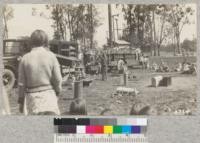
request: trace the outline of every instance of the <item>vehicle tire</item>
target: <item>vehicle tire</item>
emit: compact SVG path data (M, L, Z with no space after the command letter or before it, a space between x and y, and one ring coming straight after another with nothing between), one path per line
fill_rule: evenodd
M13 71L9 69L4 69L3 76L3 83L5 87L7 90L8 92L9 90L10 92L11 88L12 90L15 84L16 79L15 75Z

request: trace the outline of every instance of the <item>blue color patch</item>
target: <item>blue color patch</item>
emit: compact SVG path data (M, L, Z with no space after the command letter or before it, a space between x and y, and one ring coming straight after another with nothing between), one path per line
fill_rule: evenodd
M131 132L134 134L140 134L141 132L141 126L132 126Z
M122 126L122 133L127 134L131 134L131 126Z

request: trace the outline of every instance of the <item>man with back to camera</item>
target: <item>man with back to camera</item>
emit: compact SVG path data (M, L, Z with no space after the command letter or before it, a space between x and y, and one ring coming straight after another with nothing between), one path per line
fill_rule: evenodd
M27 111L27 114L34 115L59 115L60 113L57 101L57 96L61 93L62 78L60 70L60 66L55 55L51 51L47 50L46 45L48 45L48 38L45 32L41 30L35 30L31 35L30 39L31 43L31 51L23 56L19 66L19 77L18 81L19 91L19 95L18 102L20 106L20 112L23 112L23 109L28 110Z

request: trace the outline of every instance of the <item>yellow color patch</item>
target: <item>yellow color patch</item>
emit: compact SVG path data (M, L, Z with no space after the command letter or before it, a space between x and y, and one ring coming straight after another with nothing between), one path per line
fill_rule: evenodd
M113 133L113 126L104 126L104 132L105 134L109 134Z

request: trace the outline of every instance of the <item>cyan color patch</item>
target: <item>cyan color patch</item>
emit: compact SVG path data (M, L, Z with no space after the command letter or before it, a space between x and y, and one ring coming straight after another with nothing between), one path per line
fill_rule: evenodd
M125 134L131 134L131 126L122 126L122 133Z

